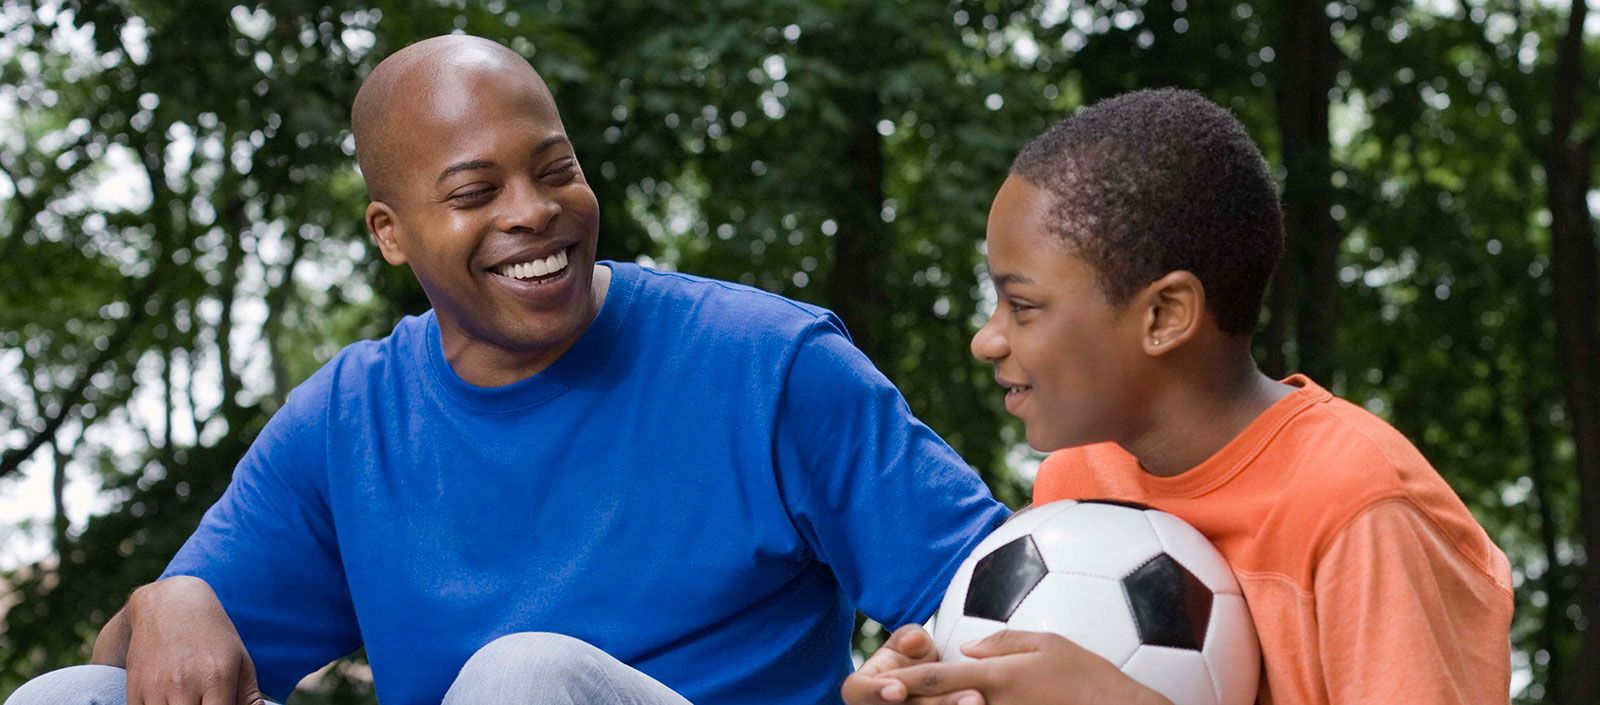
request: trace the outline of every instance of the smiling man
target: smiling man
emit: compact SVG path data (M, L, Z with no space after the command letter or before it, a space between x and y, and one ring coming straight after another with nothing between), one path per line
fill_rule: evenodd
M137 591L100 634L93 665L56 671L21 688L10 703L197 703L212 705L285 697L303 675L363 646L385 705L436 703L837 703L856 609L890 626L926 620L967 549L1006 514L970 469L910 412L901 396L852 345L832 313L750 288L595 258L599 210L547 87L521 56L485 39L451 35L420 42L386 59L363 84L352 113L360 162L371 197L365 220L386 261L411 267L434 308L399 323L387 338L351 345L292 393L240 463L230 486L158 581Z

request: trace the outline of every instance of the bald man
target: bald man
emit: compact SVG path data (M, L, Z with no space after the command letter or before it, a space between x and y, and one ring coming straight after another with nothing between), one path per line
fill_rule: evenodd
M350 345L291 394L237 467L232 483L158 581L138 590L99 635L92 665L58 671L23 686L10 703L252 703L287 696L301 676L364 646L384 705L496 703L838 703L856 609L891 627L928 619L960 559L1006 514L971 470L910 412L900 395L851 343L833 313L746 287L595 258L599 211L548 88L521 56L487 40L451 35L415 44L384 60L365 81L352 108L357 150L370 195L365 222L386 261L411 267L434 308L400 322L387 338Z

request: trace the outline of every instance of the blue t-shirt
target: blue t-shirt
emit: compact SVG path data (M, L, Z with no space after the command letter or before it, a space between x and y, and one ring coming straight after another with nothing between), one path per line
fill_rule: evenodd
M209 582L244 640L265 692L282 700L304 674L365 645L380 699L386 705L437 705L468 657L498 636L521 631L554 631L586 640L702 705L838 702L838 686L850 669L849 646L855 608L890 626L927 619L960 560L1006 513L971 469L911 413L900 394L849 341L838 319L824 310L750 288L610 262L613 278L601 313L573 348L544 372L500 388L474 387L457 376L444 357L433 314L403 319L386 339L352 344L293 392L239 464L229 488L170 564L165 575L194 575Z

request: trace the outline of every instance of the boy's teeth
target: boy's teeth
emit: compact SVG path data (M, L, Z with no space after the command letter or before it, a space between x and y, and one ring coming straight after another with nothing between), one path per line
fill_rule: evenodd
M542 277L558 273L565 269L568 264L568 257L566 251L562 250L548 257L528 262L504 265L496 268L496 272L504 276L520 279L529 279Z

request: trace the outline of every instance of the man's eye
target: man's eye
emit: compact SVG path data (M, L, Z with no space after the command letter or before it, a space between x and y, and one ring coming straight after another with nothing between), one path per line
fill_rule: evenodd
M554 180L561 181L570 179L577 174L577 165L575 161L566 161L547 172L546 177Z
M481 187L451 195L449 200L457 202L479 202L485 200L496 191L494 187Z

